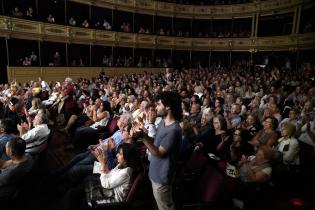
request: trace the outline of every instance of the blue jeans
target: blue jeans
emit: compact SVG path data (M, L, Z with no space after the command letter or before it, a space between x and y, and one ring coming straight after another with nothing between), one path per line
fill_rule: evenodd
M87 151L79 154L74 157L75 158L70 161L70 163L60 170L58 174L62 175L61 176L61 180L63 180L69 183L71 184L69 185L75 184L82 180L83 179L87 176L92 174L93 172L93 167L94 161L96 161L97 160L95 156L89 150Z
M90 127L80 127L75 131L75 135L73 140L74 145L78 145L86 147L89 145L96 143L99 137L98 131L97 130Z

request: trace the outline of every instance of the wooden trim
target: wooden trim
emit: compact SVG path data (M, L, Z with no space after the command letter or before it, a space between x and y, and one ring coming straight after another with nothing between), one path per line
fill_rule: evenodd
M312 0L275 0L261 1L250 3L243 4L223 5L205 5L201 6L195 5L188 5L169 3L157 1L147 0L68 0L70 1L110 9L114 9L122 11L139 13L144 14L164 16L170 17L202 19L224 19L234 17L247 17L259 12L260 14L269 13L276 10L278 14L287 13L287 10L293 10L296 6L301 5L305 5L305 6L313 4Z
M293 34L285 36L263 37L256 37L257 31L249 38L195 38L173 37L152 35L148 35L132 33L126 33L111 31L88 29L67 26L26 20L8 17L4 16L0 16L0 37L16 38L30 40L48 41L64 43L77 43L89 45L117 46L135 48L164 49L171 49L209 51L210 49L216 51L249 51L254 48L259 49L280 50L292 48L305 49L315 48L315 32L303 34ZM256 17L256 30L258 27L258 14Z
M104 71L106 75L110 76L126 74L137 74L146 72L149 73L157 73L164 72L166 68L130 68L108 67L20 67L8 66L7 68L8 82L15 80L21 83L33 81L37 81L39 77L47 81L63 81L67 77L71 77L72 79L85 78L89 79L93 77L97 77L101 71Z

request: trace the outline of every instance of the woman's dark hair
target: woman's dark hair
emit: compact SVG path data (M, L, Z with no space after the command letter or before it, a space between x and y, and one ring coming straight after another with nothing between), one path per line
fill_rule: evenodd
M160 99L164 106L169 107L173 116L176 121L181 121L182 119L182 112L181 103L181 99L180 95L176 92L168 91L167 91L160 93L157 97L156 101L159 101Z
M112 117L112 111L110 102L106 101L103 101L102 103L103 107L103 111L108 111Z
M241 142L246 142L250 141L252 137L251 136L249 131L245 129L241 128L236 128L235 131L239 131L240 132Z
M275 130L278 128L278 120L274 117L267 117L268 120L268 118L271 119L272 125L272 129Z
M224 98L220 97L215 97L217 98L215 99L219 101L221 106L223 106L224 102Z
M12 155L20 157L21 156L25 154L26 147L26 143L22 138L18 137L16 138L15 138L8 142L8 146L11 150Z
M122 150L125 162L126 162L126 165L123 167L131 167L133 170L133 174L134 174L138 173L141 169L141 165L142 166L139 153L135 145L128 143L124 143L120 145L119 145L117 149L117 153L118 152L121 150Z
M200 99L198 95L192 95L191 97L191 101L193 101L193 97L195 102L196 103L201 105L202 104Z
M94 102L97 98L101 97L100 96L98 92L98 89L92 89L91 93L91 97Z
M184 111L189 111L188 112L190 111L190 103L184 100L182 102L184 106L184 110L185 109Z
M3 128L4 132L8 134L15 133L16 133L16 129L17 130L15 125L12 119L8 118L4 118L6 119L1 119L0 122L0 128Z
M225 119L222 115L219 114L213 117L214 118L218 118L218 119L220 123L221 130L225 130L226 132L227 128L227 123Z

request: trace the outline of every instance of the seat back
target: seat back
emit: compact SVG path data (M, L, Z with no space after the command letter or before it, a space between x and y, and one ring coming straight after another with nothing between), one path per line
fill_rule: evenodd
M137 192L142 181L144 176L143 173L139 173L133 182L132 186L127 196L126 202L129 203L131 203L134 199L136 192Z
M117 123L118 119L116 118L110 118L110 119L107 126L106 125L107 129L107 132L111 134L113 134L118 128Z
M220 196L223 190L224 186L224 175L219 170L219 169L209 163L207 163L202 173L201 174L195 189L196 189L196 195L200 197L199 198L202 203L210 204L216 201Z
M186 175L192 174L190 175L196 174L200 174L203 169L203 168L207 162L209 158L201 151L199 150L192 152L190 159L187 162L184 168L184 174L188 174Z
M300 166L303 168L304 167L309 167L309 163L311 160L312 153L313 151L313 147L310 145L301 141L298 141L300 150L299 153L300 162Z

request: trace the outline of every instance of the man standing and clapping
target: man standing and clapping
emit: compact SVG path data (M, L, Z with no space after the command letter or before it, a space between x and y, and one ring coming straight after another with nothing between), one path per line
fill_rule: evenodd
M154 141L144 132L145 128L140 128L134 133L138 136L143 139L143 142L147 147L151 154L149 172L149 177L152 183L153 193L158 206L159 210L174 210L174 203L172 197L172 180L174 175L176 162L180 145L182 134L179 122L182 118L181 101L180 95L174 92L168 92L168 91L160 94L157 98L157 104L156 106L157 114L163 118L163 119L159 125L155 136Z

